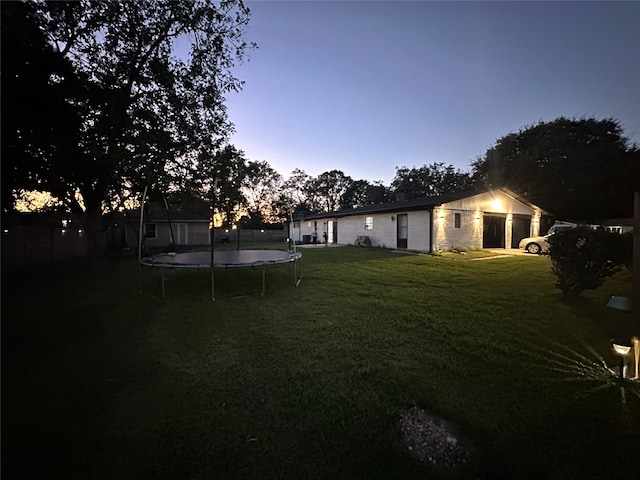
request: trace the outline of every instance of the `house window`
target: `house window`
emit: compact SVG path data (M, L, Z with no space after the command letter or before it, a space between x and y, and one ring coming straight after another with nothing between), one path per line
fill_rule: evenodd
M460 228L461 226L461 214L459 213L455 213L454 216L454 228Z
M365 227L364 225L365 230L373 230L373 217L369 216L371 217L365 217Z
M145 238L152 239L157 239L157 225L152 223L153 224L146 224L145 227Z

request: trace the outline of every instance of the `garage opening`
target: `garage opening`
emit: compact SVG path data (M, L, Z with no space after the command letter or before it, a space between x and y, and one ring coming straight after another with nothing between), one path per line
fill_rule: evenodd
M483 248L505 248L505 231L506 215L497 215L485 214L483 217Z
M531 220L530 216L524 215L514 215L512 225L512 233L511 248L517 249L519 245L520 240L530 236L530 232Z

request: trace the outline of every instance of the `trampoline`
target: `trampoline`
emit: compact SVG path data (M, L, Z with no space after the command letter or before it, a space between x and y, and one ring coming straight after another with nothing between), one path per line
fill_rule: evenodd
M296 251L294 242L292 251L273 249L240 249L238 244L238 250L214 250L213 228L210 234L210 249L199 251L173 252L159 253L143 257L142 253L143 239L143 227L144 209L148 188L145 186L141 204L139 238L138 259L140 266L159 267L161 272L162 297L165 298L165 269L181 268L185 269L211 269L211 292L212 300L216 300L214 287L215 281L214 269L225 268L262 267L262 296L266 290L266 266L293 262L294 285L298 286L302 278L301 271L301 261L302 253ZM176 246L173 240L173 231L169 220L169 227L172 245ZM296 263L300 263L300 276L297 271ZM142 290L142 278L140 278L140 294ZM165 208L169 209L165 198ZM217 188L217 178L214 187Z
M292 252L281 250L213 250L213 260L211 251L198 251L175 253L163 253L149 256L141 259L140 263L146 266L176 268L193 268L197 269L208 268L221 268L252 267L293 262L303 255L299 252Z
M161 271L161 281L162 297L165 298L165 268L211 269L211 288L212 300L216 300L214 287L215 283L214 269L223 268L262 267L262 296L266 290L266 266L271 265L298 262L302 256L302 252L292 252L284 250L247 250L222 250L160 253L139 259L141 266L160 267ZM297 286L301 280L297 275L297 270L294 264L294 285Z

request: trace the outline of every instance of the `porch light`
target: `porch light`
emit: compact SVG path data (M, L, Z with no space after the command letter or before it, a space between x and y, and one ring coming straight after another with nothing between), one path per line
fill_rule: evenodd
M6 228L3 229L3 234L8 234L9 232L10 231Z
M475 215L475 220L480 220L480 212L476 212Z
M500 211L498 210L502 210L502 204L500 200L496 198L490 202L491 207L495 210Z

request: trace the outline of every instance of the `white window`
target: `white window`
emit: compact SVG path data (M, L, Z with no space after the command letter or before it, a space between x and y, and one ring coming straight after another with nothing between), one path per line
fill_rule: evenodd
M365 230L373 230L373 217L369 216L371 217L365 217Z

